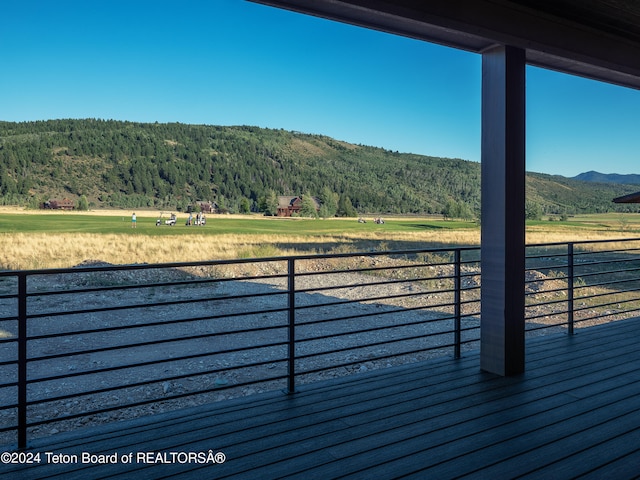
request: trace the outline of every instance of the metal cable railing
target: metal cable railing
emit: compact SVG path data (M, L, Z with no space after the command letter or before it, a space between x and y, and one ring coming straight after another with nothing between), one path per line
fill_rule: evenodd
M565 329L571 334L576 326L594 324L632 316L640 310L640 239L605 240L531 245L527 246L527 266L525 274L525 288L527 300L526 315L528 331Z
M80 268L0 272L0 437L24 449L28 439L92 423L109 421L274 389L294 392L303 383L449 354L459 358L464 350L477 347L480 334L480 247L381 252L350 253L132 266L88 265ZM640 309L640 240L528 245L525 277L527 333L563 330L573 333L573 326L632 315Z

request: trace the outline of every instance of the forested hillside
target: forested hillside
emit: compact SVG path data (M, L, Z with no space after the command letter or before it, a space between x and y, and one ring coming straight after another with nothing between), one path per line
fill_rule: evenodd
M378 148L349 144L325 136L244 126L236 127L175 124L147 124L89 119L85 120L59 120L17 123L0 122L0 201L4 204L26 204L34 207L51 198L81 199L94 207L152 207L181 210L198 201L215 201L222 208L232 212L257 211L273 196L309 194L324 199L332 195L342 206L351 204L358 213L446 213L451 216L470 217L478 215L480 204L480 164L468 161L398 153ZM548 213L600 212L615 209L610 199L635 191L634 186L595 184L531 173L528 177L528 211L533 214Z

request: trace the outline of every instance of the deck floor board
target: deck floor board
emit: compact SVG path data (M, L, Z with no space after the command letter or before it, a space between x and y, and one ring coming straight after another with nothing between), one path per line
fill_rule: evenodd
M294 395L271 392L38 439L30 443L30 451L67 453L190 452L223 451L227 457L225 464L128 464L100 465L84 464L24 466L0 465L0 479L71 479L102 478L122 479L299 478L511 478L636 478L640 469L640 337L640 321L635 319L577 330L576 336L556 335L527 339L527 371L522 375L505 378L479 371L479 353L468 353L461 359L445 358L300 386Z

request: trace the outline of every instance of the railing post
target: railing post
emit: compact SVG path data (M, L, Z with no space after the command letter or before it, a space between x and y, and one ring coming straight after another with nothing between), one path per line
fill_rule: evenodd
M454 314L455 318L454 349L454 354L455 358L460 358L461 354L461 250L457 248L454 252L455 253L454 270L455 270L454 277Z
M568 243L567 276L568 289L567 293L568 311L568 335L574 335L574 244L571 242Z
M288 262L288 393L290 394L295 392L295 260L289 257Z
M27 277L25 273L18 273L18 342L17 346L18 350L18 356L17 377L18 381L17 394L18 405L17 412L17 437L18 449L25 449L27 445Z

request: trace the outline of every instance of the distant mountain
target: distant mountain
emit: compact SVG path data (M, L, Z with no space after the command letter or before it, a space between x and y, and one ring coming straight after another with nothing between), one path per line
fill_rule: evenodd
M582 173L572 178L576 180L589 182L602 183L631 184L636 185L640 185L640 175L636 174L605 174L594 171L590 171L588 172Z
M200 201L215 201L221 209L233 212L268 211L277 195L309 195L319 197L327 208L337 203L337 212L420 214L443 214L458 218L480 217L481 165L475 162L395 152L380 148L351 144L321 135L246 126L221 126L124 122L111 120L67 119L17 123L0 121L0 204L37 206L51 199L67 200L79 206L133 208L150 207L181 212ZM527 172L527 217L534 218L546 214L555 215L629 210L638 206L612 204L612 199L638 191L638 186L618 183L601 183Z

